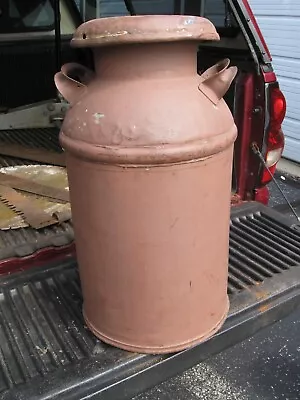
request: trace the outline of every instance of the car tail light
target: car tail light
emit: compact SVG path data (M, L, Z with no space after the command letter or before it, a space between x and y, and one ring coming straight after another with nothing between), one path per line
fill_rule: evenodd
M274 87L269 89L271 90L270 97L270 120L268 132L266 140L266 149L265 160L269 171L265 167L262 176L262 184L264 185L268 183L273 179L269 172L273 175L275 172L277 164L281 157L284 147L284 136L281 127L283 121L286 113L286 103L285 98L283 94L278 87Z

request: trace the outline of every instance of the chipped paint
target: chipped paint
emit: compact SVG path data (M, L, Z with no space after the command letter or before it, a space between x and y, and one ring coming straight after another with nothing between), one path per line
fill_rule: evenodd
M184 21L184 25L188 25L193 24L196 22L196 18L195 17L193 18L189 18Z
M96 124L100 124L100 120L103 118L104 118L105 115L101 113L94 113L93 116L94 116L94 120Z
M122 36L130 34L131 33L125 30L124 31L112 32L104 32L104 34L100 35L99 34L95 35L93 35L93 39L107 38L116 37Z

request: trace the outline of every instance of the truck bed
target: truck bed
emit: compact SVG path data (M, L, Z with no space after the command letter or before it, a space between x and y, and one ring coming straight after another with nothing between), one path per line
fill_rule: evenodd
M0 398L4 400L87 399L128 399L152 386L179 373L253 334L260 329L287 315L297 308L300 300L300 234L299 227L272 210L256 203L248 203L232 209L230 242L228 292L231 304L229 316L221 331L205 343L179 353L165 356L155 356L130 353L105 345L94 337L85 326L81 312L82 297L75 258L55 263L0 278Z

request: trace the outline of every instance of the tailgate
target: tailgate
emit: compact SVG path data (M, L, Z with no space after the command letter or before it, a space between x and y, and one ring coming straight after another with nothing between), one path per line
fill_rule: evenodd
M128 399L240 341L252 335L257 331L292 312L300 303L300 226L292 226L292 222L274 211L257 203L248 203L232 210L230 242L228 292L231 304L230 314L222 330L207 342L174 355L162 356L139 355L122 351L104 344L95 338L85 327L81 312L81 292L75 260L43 267L1 278L0 283L0 398L25 400L98 398L103 399Z

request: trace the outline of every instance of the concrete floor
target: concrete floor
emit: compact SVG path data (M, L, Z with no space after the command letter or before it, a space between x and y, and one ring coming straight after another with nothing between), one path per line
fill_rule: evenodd
M300 310L285 319L261 331L250 339L238 344L201 364L137 397L133 400L248 400L275 400L279 399L294 400L300 400ZM276 180L300 216L300 166L288 164L285 160L280 165L280 170L276 175ZM270 186L271 198L270 205L282 213L297 221L276 185L273 182Z
M279 170L285 174L286 174L293 177L300 177L300 164L289 160L284 158L283 158L279 161L278 166L278 170Z

